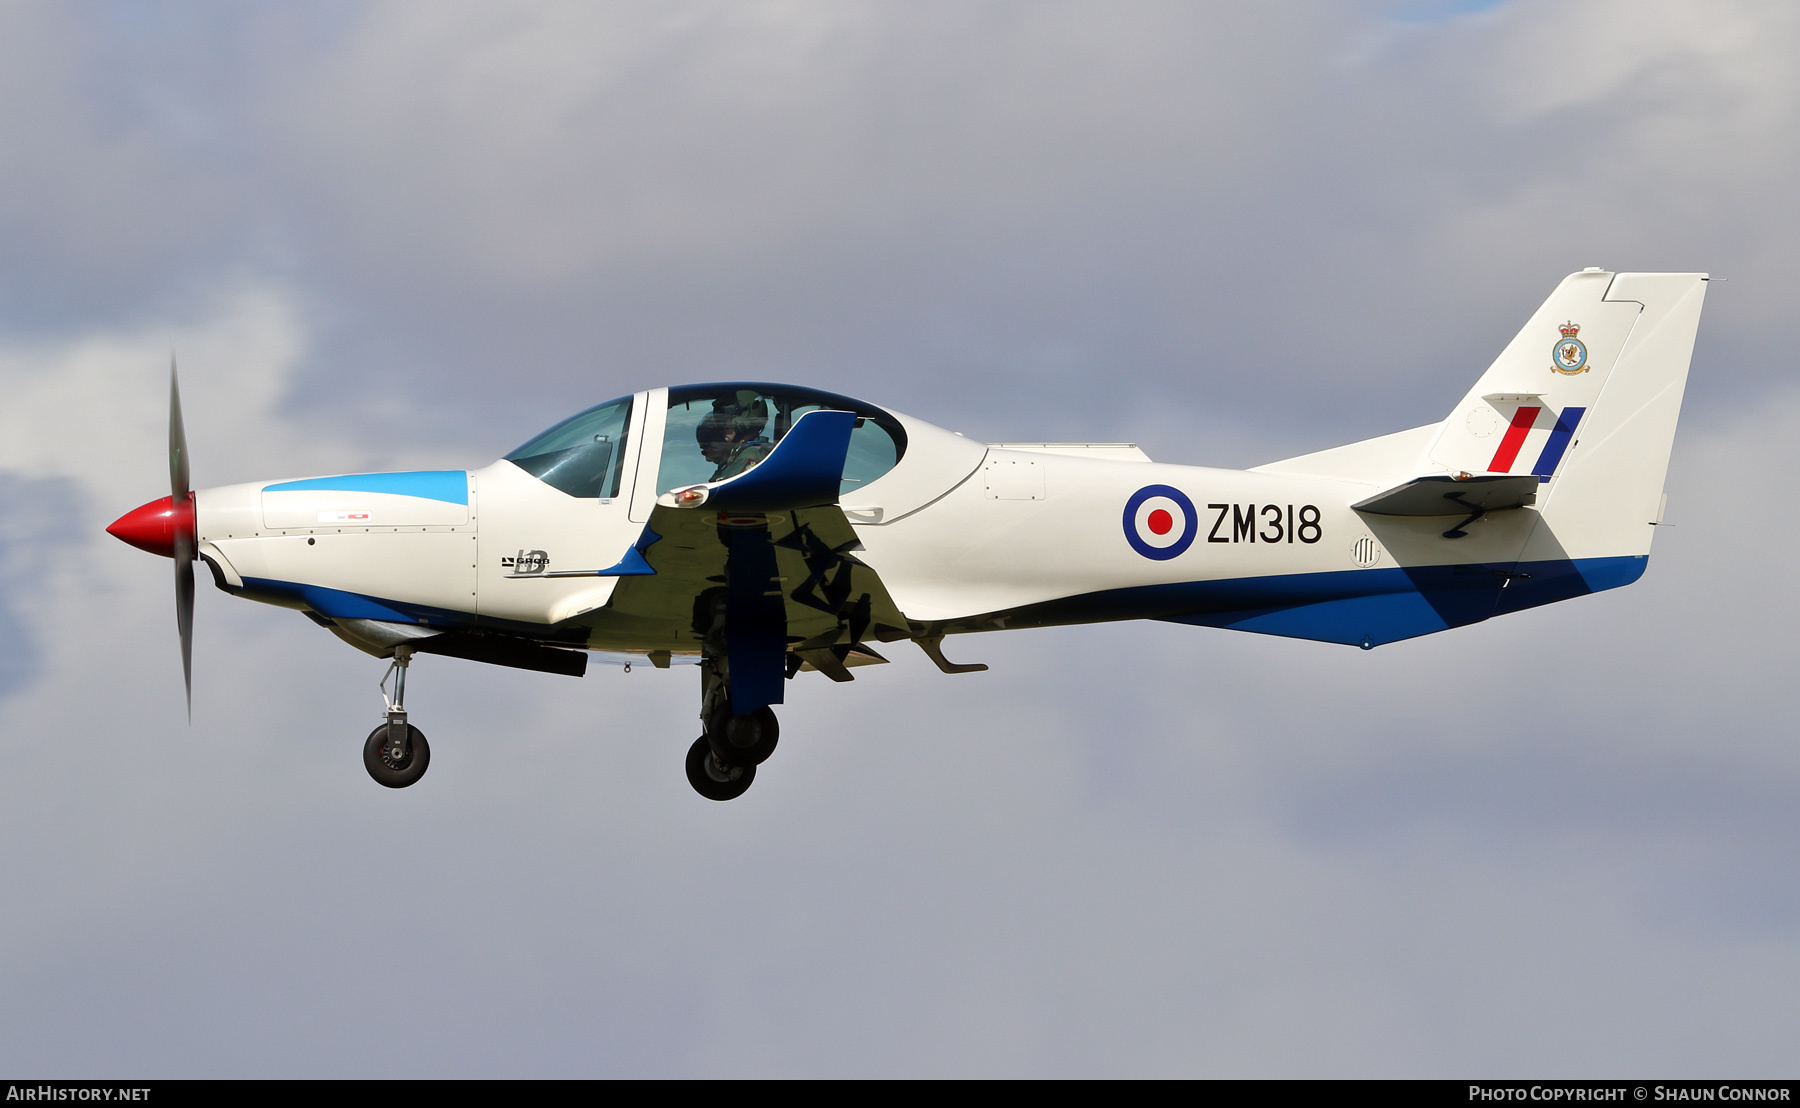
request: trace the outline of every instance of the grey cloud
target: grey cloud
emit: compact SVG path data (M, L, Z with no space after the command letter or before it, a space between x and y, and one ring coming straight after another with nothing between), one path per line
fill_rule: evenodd
M85 496L77 484L70 479L28 479L0 472L0 580L8 584L0 590L0 698L32 680L41 671L42 649L34 623L43 619L54 620L54 613L32 602L33 585L44 577L46 568L64 559L79 543L75 525Z

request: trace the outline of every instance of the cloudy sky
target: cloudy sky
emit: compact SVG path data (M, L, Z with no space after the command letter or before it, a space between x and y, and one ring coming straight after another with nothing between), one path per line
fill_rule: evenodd
M1800 1003L1800 764L1790 711L1797 523L1781 502L1800 460L1794 261L1800 250L1800 10L1784 0L1391 0L1363 3L952 2L69 4L0 6L0 1072L38 1076L1179 1075L1202 1076L1748 1075L1791 1071ZM435 750L430 776L404 793L374 786L359 764L382 667L299 617L202 589L192 726L183 716L168 567L101 533L118 513L162 494L165 363L180 352L196 484L411 466L480 466L575 409L645 386L748 375L859 395L978 438L1136 440L1157 460L1245 466L1440 419L1563 274L1584 267L1714 272L1651 571L1637 586L1371 652L1152 623L960 639L950 653L993 670L948 678L910 649L846 687L796 681L779 754L742 801L702 802L681 774L698 694L693 673L596 668L582 681L426 658L410 701Z

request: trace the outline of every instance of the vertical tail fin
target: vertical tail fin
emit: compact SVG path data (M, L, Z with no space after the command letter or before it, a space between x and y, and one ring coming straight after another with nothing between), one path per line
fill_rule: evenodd
M1539 509L1561 548L1574 558L1648 554L1654 524L1660 520L1666 474L1707 285L1705 274L1619 273L1607 292L1607 302L1637 305L1640 313L1608 380Z
M1591 269L1567 276L1490 366L1441 427L1428 457L1453 473L1488 474L1538 474L1547 484L1611 375L1641 310L1638 303L1608 301L1607 293L1615 275Z
M1659 504L1707 280L1705 274L1637 274L1586 270L1565 279L1441 425L1427 456L1452 473L1537 475L1541 486L1537 503L1544 523L1523 556L1576 558L1646 555Z

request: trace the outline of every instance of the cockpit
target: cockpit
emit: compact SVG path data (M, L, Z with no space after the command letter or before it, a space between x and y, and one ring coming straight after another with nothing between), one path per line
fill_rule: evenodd
M840 496L871 483L894 467L906 451L906 434L899 421L883 410L846 396L792 386L746 382L681 386L668 389L664 418L639 421L643 431L662 438L653 481L656 493L725 480L746 471L766 457L801 416L815 410L851 411L857 416L844 467ZM633 429L633 407L646 393L595 406L542 433L505 457L570 497L603 498L619 497L632 457L627 441Z

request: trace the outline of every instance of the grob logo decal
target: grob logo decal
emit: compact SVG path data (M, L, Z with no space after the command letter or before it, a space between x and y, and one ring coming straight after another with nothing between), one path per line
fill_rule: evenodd
M548 570L549 560L547 552L541 549L519 550L515 556L503 556L500 560L501 567L511 571L503 575L509 578L544 576Z
M1155 560L1168 560L1179 556L1191 546L1197 533L1197 515L1192 501L1178 489L1164 485L1150 485L1139 490L1130 497L1124 509L1123 524L1125 536L1133 549L1142 556Z

